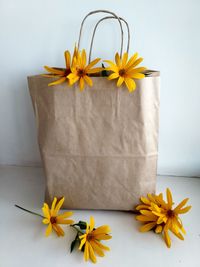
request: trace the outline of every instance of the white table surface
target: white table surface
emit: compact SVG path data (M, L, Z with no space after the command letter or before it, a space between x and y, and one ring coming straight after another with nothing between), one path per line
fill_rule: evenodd
M44 235L45 227L41 222L40 218L24 212L14 207L15 203L36 212L41 212L40 209L43 203L44 189L44 176L41 168L33 167L17 167L1 166L0 172L0 267L21 267L25 266L34 267L46 266L50 267L75 266L94 266L92 263L83 261L83 254L77 251L70 254L69 248L74 237L75 233L70 227L65 226L66 234L64 238L57 238L55 234L47 238ZM187 234L184 242L172 236L172 246L169 250L160 236L153 233L154 232L140 233L138 230L140 223L135 220L133 215L125 212L107 211L74 211L73 217L76 221L81 220L88 220L91 215L95 217L96 226L105 224L109 224L112 230L112 234L113 238L105 243L111 248L111 251L106 253L106 256L102 258L98 257L97 265L107 267L119 267L123 266L140 267L180 267L200 267L200 178L172 177L166 177L158 177L157 192L165 192L166 187L171 188L176 204L186 197L190 198L189 204L192 204L192 210L188 213L182 216L183 221Z

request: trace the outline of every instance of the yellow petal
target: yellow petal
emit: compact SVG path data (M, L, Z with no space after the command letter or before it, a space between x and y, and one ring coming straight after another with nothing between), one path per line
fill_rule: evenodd
M171 246L171 242L170 237L167 231L164 231L164 239L167 246L169 249Z
M120 57L118 51L115 56L115 60L116 64L120 69L121 67L121 62Z
M50 212L49 207L45 202L42 209L44 216L45 217L47 218L50 219Z
M45 233L46 237L50 235L52 231L52 224L50 222L47 228Z
M130 67L127 71L127 75L130 76L134 75L136 73L140 73L145 71L147 69L144 67L135 68L135 69Z
M136 210L146 209L149 210L150 206L148 205L138 205L136 208Z
M86 64L86 53L85 49L83 49L81 55L81 67L84 68Z
M181 240L185 240L184 239L183 235L179 232L176 232L173 228L169 229L171 230L173 234Z
M72 211L67 211L69 212L65 212L63 213L58 215L57 218L58 219L62 219L70 217L74 214L73 213Z
M89 253L88 242L85 243L84 253L84 257L85 261L88 261L89 257Z
M184 200L180 202L174 210L176 212L180 210L183 206L185 206L189 199L190 198L185 198Z
M119 77L119 74L118 73L114 73L108 76L108 80L110 80L115 79Z
M46 218L41 221L45 224L49 224L50 222L50 220Z
M86 237L82 238L82 239L80 243L79 250L81 250L83 246L86 242ZM86 236L85 234L84 236Z
M143 197L140 198L140 199L144 204L149 205L151 204L149 200L147 198Z
M191 208L193 206L188 206L184 208L179 210L178 213L181 214L187 213Z
M140 64L143 60L143 58L138 58L131 66L131 67L135 67Z
M163 223L163 218L165 218L161 216L161 218L160 216L157 220L157 224L159 224Z
M151 212L153 211L145 210L140 210L140 212L141 214L155 218L157 218L157 216L156 216Z
M95 229L95 231L94 229L92 233L95 235L96 234L105 234L106 233L107 234L111 232L111 230L109 226L108 225L104 225L102 226L101 226Z
M91 232L94 228L95 223L94 218L92 215L90 218L90 223L89 228L90 226L90 230Z
M48 84L48 86L51 86L60 84L66 81L66 77L64 77L60 78L60 79L55 81Z
M51 78L59 77L63 77L63 75L56 74L50 73L48 74L41 74L41 76Z
M120 87L124 81L124 78L120 76L119 77L119 78L117 82L117 87Z
M56 224L51 225L53 226L53 228L59 237L60 236L64 236L64 232L62 228L58 225Z
M108 63L110 65L109 70L111 70L115 72L118 72L119 68L118 69L117 65L115 65L112 61L108 60L104 60L104 62ZM108 69L107 67L106 69Z
M107 234L95 234L95 238L99 240L108 240L112 238L113 237Z
M65 71L61 70L63 69L56 68L52 68L48 66L44 66L45 69L49 72L54 74L65 75Z
M55 206L57 202L57 198L55 197L54 197L51 208L51 216L54 216L54 212Z
M132 75L131 78L137 79L141 79L145 77L145 75L141 73L136 73Z
M65 56L66 68L69 69L70 69L71 57L70 53L67 49L67 52L66 50L64 54Z
M163 227L160 225L158 225L155 230L156 233L158 234L162 232Z
M58 219L57 217L56 222L59 224L72 224L75 222L73 220L69 219Z
M75 75L77 74L72 73L67 76L67 77L69 80L70 85L72 85L78 81L79 80L79 76Z
M148 223L140 227L140 231L142 232L146 232L150 230L157 225L156 224L155 222L151 222L149 223Z
M86 72L90 69L100 61L100 58L97 58L95 59L89 63L85 69Z
M129 91L130 92L134 91L136 88L136 84L134 80L130 78L125 78L125 83Z
M104 255L104 253L102 249L92 240L91 239L90 243L95 253L96 253L100 256L103 257Z
M169 188L167 188L166 193L167 197L168 207L170 210L172 208L173 200L172 201L172 196L171 192Z
M125 68L125 66L127 62L128 57L128 53L126 51L123 55L122 63L121 68Z
M81 92L84 88L84 79L81 77L79 81L79 85Z
M83 78L86 82L88 85L92 87L93 83L91 78L86 75L84 75Z
M136 215L136 220L144 222L148 222L152 221L152 218L150 217L148 217L144 215L138 215L137 217Z
M96 263L97 259L96 261L96 255L95 257L94 251L92 247L88 241L89 255L89 256L93 263Z
M61 208L64 202L65 198L63 196L58 202L56 205L54 212L54 215L55 217Z
M98 68L95 68L87 70L87 74L92 74L100 72L104 69L100 67L96 67Z
M135 53L129 60L126 65L125 67L126 71L129 67L133 66L132 65L136 60L138 56L138 53Z
M110 248L104 245L97 240L93 240L93 242L97 245L99 246L97 247L101 247L100 248L105 250L110 251Z

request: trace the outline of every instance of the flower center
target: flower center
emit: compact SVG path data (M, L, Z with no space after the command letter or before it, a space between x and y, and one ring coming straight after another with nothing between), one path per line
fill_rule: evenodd
M55 224L56 222L56 217L51 217L50 220L51 224Z
M78 69L78 76L82 77L83 76L85 75L85 71L82 69Z
M88 242L89 241L93 239L93 235L92 234L88 234L87 237Z
M123 77L126 73L125 69L120 69L119 71L119 75Z
M168 217L172 218L173 216L174 218L174 214L173 210L168 210L167 213Z

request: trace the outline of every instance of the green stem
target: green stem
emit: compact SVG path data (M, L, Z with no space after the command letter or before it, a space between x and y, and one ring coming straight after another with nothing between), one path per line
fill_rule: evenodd
M69 225L72 227L78 232L82 234L84 234L84 232L83 232L74 225Z
M26 209L20 206L15 204L15 208L16 207L22 210L32 214L35 215L39 216L40 217L44 218L45 217L39 214Z

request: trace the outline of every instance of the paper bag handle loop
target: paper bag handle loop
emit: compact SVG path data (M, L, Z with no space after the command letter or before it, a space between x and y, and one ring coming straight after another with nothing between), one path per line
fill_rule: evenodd
M123 30L121 21L117 15L113 12L106 10L94 10L96 11L92 11L87 14L84 18L81 24L80 29L78 43L77 47L79 51L80 47L80 43L82 35L83 26L85 22L86 19L91 15L98 13L105 13L110 14L115 17L118 21L120 26L121 34L121 45L120 56L122 56L123 44Z
M99 20L96 24L94 28L93 34L91 40L89 54L89 64L91 61L91 57L93 46L94 39L96 32L96 30L98 26L103 20L112 19L119 19L114 16L109 16L105 17ZM120 17L119 16L120 21L122 21L126 24L128 36L127 47L126 52L127 50L127 54L129 52L130 42L130 29L128 24L126 20ZM123 43L121 43L121 51L123 51Z

